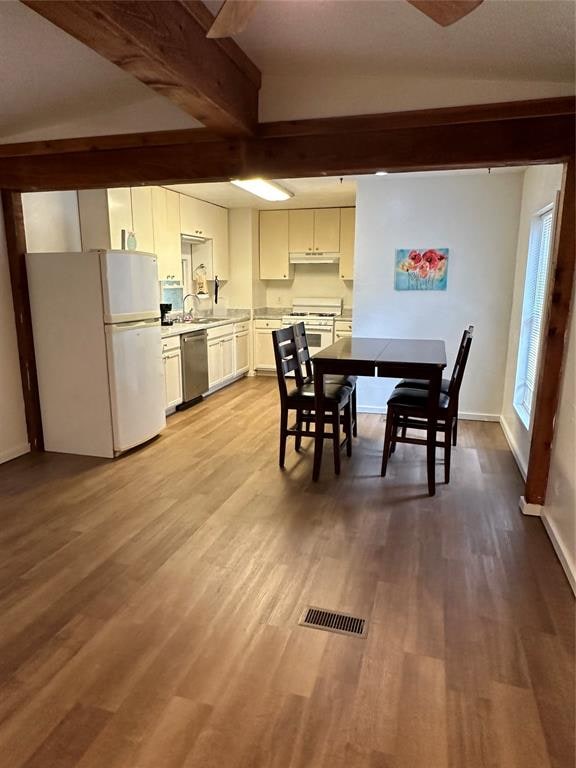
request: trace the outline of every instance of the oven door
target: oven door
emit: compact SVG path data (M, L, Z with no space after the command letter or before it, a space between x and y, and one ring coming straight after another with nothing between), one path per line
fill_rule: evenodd
M333 328L324 326L323 327L305 324L307 338L309 350L311 356L323 349L329 346L333 343Z

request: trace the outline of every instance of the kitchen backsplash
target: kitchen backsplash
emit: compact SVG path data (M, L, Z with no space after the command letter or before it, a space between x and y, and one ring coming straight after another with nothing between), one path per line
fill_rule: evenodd
M294 271L294 278L290 280L263 281L266 287L266 303L267 307L284 306L291 306L293 297L338 297L343 299L344 306L352 307L353 299L353 283L349 281L344 281L339 277L338 266L329 264L323 265L312 264L308 265L296 265Z

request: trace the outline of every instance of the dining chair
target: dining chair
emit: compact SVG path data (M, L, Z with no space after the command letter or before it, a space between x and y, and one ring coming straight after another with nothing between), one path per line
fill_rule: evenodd
M284 468L285 463L286 441L289 436L295 436L295 450L300 451L302 437L315 437L315 399L314 384L304 378L296 342L294 326L272 331L273 343L281 406L280 431L279 467ZM323 431L322 437L332 439L334 454L334 469L336 474L340 474L340 448L345 444L348 457L352 455L352 431L351 400L352 390L347 386L334 382L327 382L324 387L325 423L331 426L331 431ZM289 411L295 411L296 421L294 427L288 427ZM341 444L341 425L343 425L344 440ZM293 372L294 378L289 377Z
M397 443L405 443L421 445L428 445L428 439L407 437L407 429L428 430L429 406L428 400L429 392L427 388L397 386L390 397L387 404L386 429L382 462L381 475L385 476L389 458L394 451ZM436 442L436 446L444 448L445 483L450 482L451 449L454 421L457 416L459 393L469 355L473 334L473 327L464 332L462 355L458 355L448 386L447 392L440 391L437 416L437 430L444 433L444 442ZM431 438L437 441L437 433ZM401 435L397 434L401 429Z
M395 388L423 389L427 390L429 386L429 382L421 379L402 379ZM474 330L474 326L470 325L463 333L458 350L454 368L459 365L465 346L467 334L473 335ZM456 414L453 421L452 443L455 447L457 444L458 418L458 401L456 401ZM441 385L441 393L448 394L451 379L447 379L443 378ZM404 427L402 431L402 436L406 438L406 430Z
M293 325L298 354L303 370L304 381L309 384L314 382L313 370L311 360L305 326L305 322L300 322ZM325 381L338 384L349 387L352 391L351 398L351 404L353 436L357 437L357 394L356 390L357 380L358 376L348 375L326 375Z

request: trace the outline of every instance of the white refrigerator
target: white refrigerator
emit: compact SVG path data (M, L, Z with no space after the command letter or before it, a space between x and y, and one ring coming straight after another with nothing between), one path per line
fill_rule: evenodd
M159 311L159 294L156 255L145 253L113 250L69 253L28 253L26 258L45 447L48 451L106 457L113 457L154 437L165 427L165 401Z

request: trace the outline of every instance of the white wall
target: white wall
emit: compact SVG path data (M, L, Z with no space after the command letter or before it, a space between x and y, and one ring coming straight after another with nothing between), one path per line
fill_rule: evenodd
M514 278L514 289L509 334L507 359L505 369L505 383L502 413L502 425L520 468L525 476L527 468L531 436L531 430L526 429L513 407L515 381L525 279L531 222L534 215L547 205L554 202L562 181L562 165L532 166L525 171L522 195L522 201L518 231L516 266Z
M25 453L29 450L22 392L13 308L3 218L0 208L0 463Z
M365 177L358 181L353 330L356 336L366 336L439 338L446 341L448 360L446 376L450 373L463 329L470 324L475 324L474 340L460 398L460 410L465 414L497 419L501 412L511 302L523 173L512 173L402 177ZM395 248L446 247L450 249L447 291L399 292L394 290L394 266ZM394 381L382 379L361 379L358 404L368 410L383 411Z
M81 243L80 224L77 193L73 191L59 191L57 192L24 193L22 199L27 248L28 252L73 252L82 250Z
M574 591L576 593L576 406L576 314L573 301L567 351L564 368L559 408L557 413L546 502L543 511L543 520L565 569Z
M269 281L264 281L266 288L266 305L270 307L280 306L289 307L294 297L338 297L343 299L344 306L351 307L353 296L353 282L340 279L338 264L299 264L294 266L294 276L293 280Z

